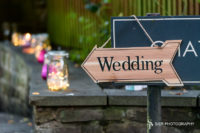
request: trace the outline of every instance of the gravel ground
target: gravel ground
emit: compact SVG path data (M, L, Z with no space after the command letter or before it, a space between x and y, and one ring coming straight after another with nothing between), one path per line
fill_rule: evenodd
M32 120L29 119L31 118L28 118L24 117L11 114L8 113L0 112L0 133L33 133L33 129Z

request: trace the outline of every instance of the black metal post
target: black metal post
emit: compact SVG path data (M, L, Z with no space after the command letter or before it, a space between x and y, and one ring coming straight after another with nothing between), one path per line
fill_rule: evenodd
M147 133L161 133L161 125L159 125L159 121L160 123L162 119L161 116L161 86L155 86L149 85L147 89ZM146 14L146 16L160 16L160 14L158 13L150 13Z
M157 123L161 122L161 87L157 86L154 86L150 85L149 87L148 85L147 96L147 133L161 133L161 126Z

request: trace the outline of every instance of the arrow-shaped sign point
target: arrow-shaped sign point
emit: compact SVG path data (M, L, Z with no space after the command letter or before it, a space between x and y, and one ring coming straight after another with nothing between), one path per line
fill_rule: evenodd
M162 47L144 47L122 48L98 48L95 46L83 63L82 67L92 79L96 82L143 82L162 81L169 86L183 86L183 83L177 73L172 64L172 62L176 54L181 43L181 40L169 40L164 43Z
M171 50L172 51L168 53L169 55L170 62L168 68L169 66L169 69L167 73L166 78L164 78L163 83L164 81L166 85L171 86L182 86L184 85L182 81L176 71L172 63L177 52L179 47L180 47L182 40L168 40L168 42L167 40L163 46L163 48L167 50L166 52Z

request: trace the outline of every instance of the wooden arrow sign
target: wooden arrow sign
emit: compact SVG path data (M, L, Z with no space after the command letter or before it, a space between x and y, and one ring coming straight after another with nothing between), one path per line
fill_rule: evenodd
M142 82L159 81L163 81L166 85L171 86L183 86L182 82L175 70L172 64L174 58L181 43L181 40L169 40L164 43L162 47L145 47L123 48L99 48L95 47L91 52L81 66L96 83L101 82Z

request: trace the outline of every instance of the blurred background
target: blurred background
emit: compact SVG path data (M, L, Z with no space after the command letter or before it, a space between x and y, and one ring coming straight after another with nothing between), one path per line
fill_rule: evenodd
M27 33L25 32L36 33L48 32L50 41L53 48L61 47L65 49L70 50L70 59L80 64L84 60L88 53L93 47L96 44L100 45L108 39L110 35L110 16L129 16L133 14L140 16L144 16L148 13L159 13L164 16L179 15L199 15L200 11L199 0L0 0L0 23L1 27L0 34L0 39L3 40L5 35L3 34L8 34L11 38L12 33L17 31L18 32Z
M45 62L45 54L52 49L55 50L63 50L69 52L69 57L72 62L75 62L75 68L79 67L88 54L95 45L101 46L110 36L111 28L110 20L112 16L129 16L134 14L137 16L146 16L147 13L159 13L163 16L173 16L196 15L200 15L200 0L0 0L0 42L5 41L9 42L11 41L14 46L20 46L17 48L22 48L22 51L27 54L34 54L38 62L42 65L42 70L39 69L35 70L41 72L41 77L45 80L47 79L47 62ZM6 78L0 82L0 132L8 133L7 130L13 130L9 132L14 133L23 129L25 133L29 132L33 132L32 128L33 124L32 118L30 118L32 111L28 104L29 86L29 80L28 69L22 59L17 59L18 57L13 53L2 48L4 46L11 43L2 43L0 50L0 78ZM138 91L139 90L146 90L146 86L121 85L105 84L100 84L101 88L110 88L114 89L119 88L121 89ZM190 86L185 88L175 88L167 87L164 89L171 90L176 89L182 91L178 92L169 92L170 95L182 95L188 92L189 89L200 89L196 86ZM14 117L12 114L8 114L7 111L12 113L16 110L20 110L19 113L24 115L23 117L19 116ZM36 79L46 85L46 81L41 80L38 75ZM33 95L39 95L39 92L34 92ZM192 93L196 99L196 94ZM10 127L11 123L15 126ZM110 42L107 47L111 46ZM22 88L21 90L15 88ZM11 100L16 98L18 100ZM32 59L30 62L34 62ZM199 94L197 99L199 100ZM26 114L23 112L29 112Z

